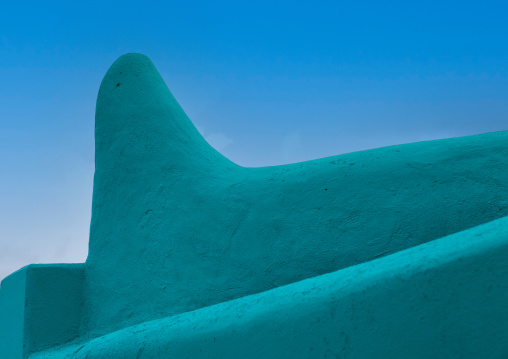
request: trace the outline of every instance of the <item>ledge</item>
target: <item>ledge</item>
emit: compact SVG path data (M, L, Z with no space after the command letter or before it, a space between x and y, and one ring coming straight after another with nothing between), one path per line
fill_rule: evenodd
M34 352L63 344L79 336L79 326L81 318L82 298L82 289L84 274L84 264L31 264L19 270L2 280L0 290L0 353L10 359L25 358Z
M498 220L366 263L257 294L175 316L143 323L89 341L35 354L30 359L61 358L229 358L307 358L314 357L367 358L499 358L508 355L508 313L506 309L508 294L508 216Z

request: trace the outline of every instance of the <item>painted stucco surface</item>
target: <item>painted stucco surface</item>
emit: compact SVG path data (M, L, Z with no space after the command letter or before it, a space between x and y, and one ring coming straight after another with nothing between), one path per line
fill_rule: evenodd
M84 271L84 264L58 264L42 265L27 265L2 281L0 289L0 358L23 358L39 350L53 347L77 338L79 334L79 325L82 312L82 302Z
M0 287L0 357L19 359L23 357L24 323L24 309L26 293L26 270L21 269L2 280Z
M86 265L87 272L84 325L85 332L100 334L144 321L189 311L351 266L481 224L508 214L508 132L410 144L354 153L289 165L261 168L243 168L229 161L207 144L178 104L150 60L140 54L128 54L118 59L107 72L99 90L96 112L96 165L89 255Z
M337 355L350 358L387 357L414 357L417 347L428 348L427 354L448 353L440 357L474 357L479 350L494 357L507 350L498 339L507 335L506 272L508 197L508 131L388 147L281 166L248 169L234 164L208 145L182 110L150 60L139 53L121 56L109 69L99 89L96 111L96 160L89 253L86 263L62 270L58 265L37 268L31 277L22 270L5 279L0 290L0 313L6 320L0 323L0 333L7 333L13 324L12 345L0 344L0 357L10 349L16 359L55 345L56 350L36 353L31 357L145 358L174 357L258 357L319 357Z
M508 358L508 312L507 308L508 274L508 216L498 220L404 251L343 270L309 279L258 294L175 316L143 323L90 341L34 356L33 359L60 358L106 359L119 358L378 358Z

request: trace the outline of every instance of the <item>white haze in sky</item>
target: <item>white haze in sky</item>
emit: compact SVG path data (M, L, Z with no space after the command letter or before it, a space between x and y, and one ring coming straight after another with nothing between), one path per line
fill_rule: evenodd
M244 166L269 166L309 160L382 146L508 130L508 40L506 25L507 2L395 2L223 1L219 2L185 1L118 2L11 1L3 4L0 14L0 279L30 263L84 262L87 255L94 167L94 116L96 95L103 76L117 57L128 52L142 52L152 59L175 97L208 142L232 161Z

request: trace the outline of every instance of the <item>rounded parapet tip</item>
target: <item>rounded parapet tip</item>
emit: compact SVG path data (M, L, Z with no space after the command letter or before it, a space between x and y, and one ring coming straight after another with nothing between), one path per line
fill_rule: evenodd
M96 145L96 167L111 168L123 163L128 167L145 166L147 162L168 163L187 162L192 158L222 158L204 140L171 93L153 63L147 56L137 53L129 53L119 57L108 70L101 84L97 100L95 129Z

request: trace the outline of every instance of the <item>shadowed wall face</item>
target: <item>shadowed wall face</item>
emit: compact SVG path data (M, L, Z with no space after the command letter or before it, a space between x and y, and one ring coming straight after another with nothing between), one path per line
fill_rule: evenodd
M450 359L507 358L508 312L505 307L508 290L508 216L446 237L375 260L264 292L174 316L167 317L134 325L95 339L58 348L48 353L38 353L29 359L68 358L78 359L129 358L253 358L344 358L367 359L375 358L412 359L445 358Z
M505 200L508 187L508 134L503 132L476 136L389 147L289 165L263 168L243 168L227 160L204 141L173 97L149 59L140 54L127 54L113 64L103 80L97 101L96 122L96 165L89 255L86 265L85 308L82 330L93 335L106 332L143 321L188 311L265 290L367 261L508 215L508 205Z
M0 358L18 359L26 358L35 352L63 344L72 340L80 335L79 326L82 314L83 296L84 264L32 264L21 269L6 278L1 282L0 293Z

